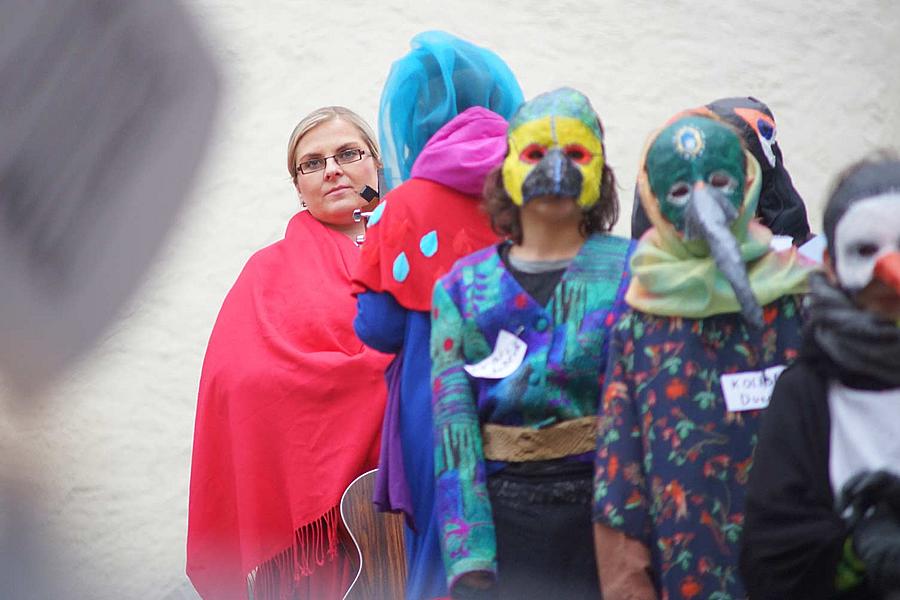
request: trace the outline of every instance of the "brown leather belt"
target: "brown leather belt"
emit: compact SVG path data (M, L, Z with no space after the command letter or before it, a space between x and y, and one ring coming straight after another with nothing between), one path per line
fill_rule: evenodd
M507 462L521 462L556 459L571 455L581 454L594 450L596 446L596 417L591 416L565 421L549 427L538 429L528 427L506 426L488 423L482 426L483 453L486 459Z

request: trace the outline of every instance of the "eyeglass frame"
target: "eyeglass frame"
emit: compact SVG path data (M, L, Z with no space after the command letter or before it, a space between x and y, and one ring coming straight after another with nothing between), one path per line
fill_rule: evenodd
M297 164L296 168L299 174L307 175L323 171L327 168L327 160L333 158L336 164L341 166L361 161L366 155L371 155L371 153L359 148L347 148L333 155L320 158L312 158ZM322 160L323 164L322 168L309 171L304 171L302 165L312 160ZM359 156L356 159L342 162L338 160L338 156L347 152L354 152Z

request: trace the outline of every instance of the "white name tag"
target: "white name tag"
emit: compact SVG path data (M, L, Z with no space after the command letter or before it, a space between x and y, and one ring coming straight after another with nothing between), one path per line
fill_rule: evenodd
M527 344L511 332L502 329L498 335L495 346L491 354L478 363L464 366L465 371L474 377L486 379L499 379L509 376L521 365L527 350Z
M762 371L755 371L721 375L720 380L728 411L735 412L764 409L768 406L775 383L778 377L786 367L782 365L771 367Z

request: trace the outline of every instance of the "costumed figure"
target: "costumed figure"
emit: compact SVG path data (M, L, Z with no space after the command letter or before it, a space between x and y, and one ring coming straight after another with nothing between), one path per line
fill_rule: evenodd
M338 599L346 592L352 572L341 541L338 508L342 492L355 477L376 465L386 393L383 376L390 357L364 346L351 329L356 305L351 293L351 271L359 260L359 248L354 240L364 225L354 222L353 211L367 204L358 191L377 184L378 150L369 127L354 113L338 106L313 111L297 125L288 146L288 169L304 209L290 219L284 239L253 254L226 298L211 336L201 375L192 464L186 571L204 600L247 599L249 583L254 599L284 598L321 600Z
M776 126L773 114L767 105L752 97L735 97L716 100L702 107L689 112L704 114L713 113L736 128L742 135L746 146L760 165L762 181L756 211L761 223L775 234L792 238L795 245L800 246L811 237L804 201L794 187L790 176L784 165L782 154L776 140ZM632 217L632 237L637 239L653 226L645 213L636 188Z
M752 221L762 180L759 166L735 129L712 116L681 115L650 138L639 174L640 201L655 227L642 237L631 261L632 278L626 298L632 310L621 319L612 334L600 420L596 458L594 513L597 561L606 600L667 598L737 600L746 597L738 573L738 542L743 524L745 486L756 442L758 422L767 399L766 386L797 354L800 340L799 304L793 295L805 291L808 272L793 247L781 253L770 250L771 231ZM755 394L739 394L745 385Z
M412 39L413 50L393 65L382 96L380 129L383 147L393 149L385 156L385 172L397 174L404 183L392 190L369 218L366 241L354 277L354 292L358 294L358 313L353 326L363 342L376 349L397 354L388 371L388 400L374 501L384 510L401 511L406 515L407 600L420 600L447 595L447 590L434 509L434 472L431 405L431 362L429 353L431 296L435 281L446 273L458 258L498 241L479 202L487 173L502 162L506 152L507 119L522 102L522 94L511 71L496 54L442 32L426 32Z
M502 167L489 174L485 189L487 210L498 233L510 239L461 259L434 288L431 343L436 483L435 502L448 583L453 598L595 598L599 592L590 531L591 462L608 329L625 309L624 299L631 242L607 234L617 216L618 207L613 174L606 161L602 125L586 97L574 90L565 88L539 96L522 106L510 122L507 153Z
M824 229L828 244L824 273L816 273L811 280L809 315L799 360L780 377L762 427L747 499L746 529L742 545L741 568L753 600L789 599L796 600L879 600L900 598L900 160L882 157L853 165L839 180L825 208Z

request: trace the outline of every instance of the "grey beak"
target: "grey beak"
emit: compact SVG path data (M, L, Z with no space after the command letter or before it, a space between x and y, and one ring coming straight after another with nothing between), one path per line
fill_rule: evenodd
M523 202L527 202L533 198L545 196L555 196L569 198L578 198L581 192L582 178L581 172L559 148L551 148L526 178L522 185Z
M763 312L752 291L743 260L736 240L729 229L730 224L738 217L738 210L719 192L703 186L694 188L688 201L685 222L685 239L702 239L707 242L716 265L730 283L740 306L742 315L751 326L760 329L764 327Z

